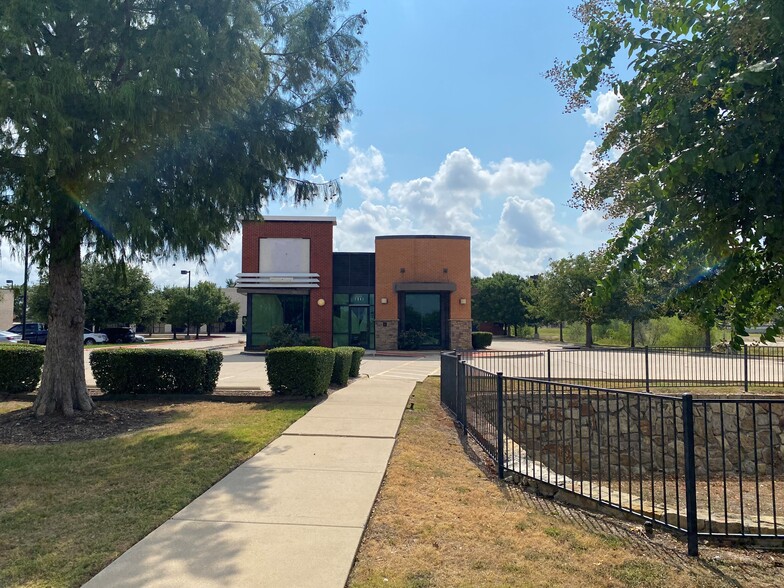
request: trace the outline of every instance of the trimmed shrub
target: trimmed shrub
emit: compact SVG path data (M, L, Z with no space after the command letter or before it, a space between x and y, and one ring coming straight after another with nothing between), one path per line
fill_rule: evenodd
M352 354L351 367L349 374L350 377L358 377L360 369L362 359L365 353L365 349L361 347L343 347L343 349L347 349L351 350Z
M117 348L93 351L90 356L90 362L97 386L108 394L201 394L208 391L208 385L214 387L222 360L214 356L208 360L208 352L200 350L151 349Z
M490 346L492 342L493 335L491 332L477 331L473 331L472 334L472 347L475 349L484 349Z
M30 393L37 387L40 380L44 357L44 347L17 343L15 344L0 344L0 392L15 393Z
M203 392L207 394L211 393L215 390L222 365L223 355L220 351L207 350L205 354L206 360L203 384Z
M267 352L266 365L269 383L274 393L308 396L318 396L326 393L332 378L333 369L335 362L335 351L329 348L302 346L272 349Z
M268 349L284 347L319 346L319 339L299 332L289 324L284 324L271 327L268 332L269 340Z
M352 363L353 353L351 349L346 347L339 347L334 348L335 356L335 360L331 379L331 383L341 386L347 385L350 373Z
M416 350L421 347L426 337L426 333L412 329L410 329L400 334L398 338L398 348L401 350Z

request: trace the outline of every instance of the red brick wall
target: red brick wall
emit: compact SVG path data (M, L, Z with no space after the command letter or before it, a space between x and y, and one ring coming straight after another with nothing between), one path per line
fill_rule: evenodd
M332 280L333 226L332 222L282 221L244 221L242 225L242 273L255 273L259 271L259 238L310 238L310 272L319 274L320 288L311 289L310 304L311 319L310 330L311 336L318 337L324 346L332 347ZM326 302L323 307L318 306L318 299L322 299Z
M470 247L470 238L423 237L401 238L377 238L375 243L376 253L376 320L398 320L398 297L394 289L395 282L452 282L458 287L450 296L450 319L471 320ZM387 298L388 304L381 304L381 298ZM465 306L459 303L460 298L466 300ZM404 273L400 272L401 268L405 269Z

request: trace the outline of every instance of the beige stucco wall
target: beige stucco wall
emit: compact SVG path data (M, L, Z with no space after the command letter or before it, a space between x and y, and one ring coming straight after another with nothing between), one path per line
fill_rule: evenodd
M13 325L13 295L11 291L7 289L0 290L0 330L5 330Z

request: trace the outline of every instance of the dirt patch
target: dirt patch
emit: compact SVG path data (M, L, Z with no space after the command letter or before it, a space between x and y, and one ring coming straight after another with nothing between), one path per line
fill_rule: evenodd
M163 423L172 418L172 412L159 408L141 409L107 405L103 404L87 414L79 411L71 418L55 415L37 419L30 408L18 410L0 415L0 444L23 445L32 445L53 444L72 441L81 441L104 438L142 429Z

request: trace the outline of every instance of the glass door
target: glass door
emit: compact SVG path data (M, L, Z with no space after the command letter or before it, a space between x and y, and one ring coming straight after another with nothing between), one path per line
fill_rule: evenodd
M404 297L405 305L402 327L404 331L413 330L420 331L423 335L421 348L442 348L442 306L440 293L406 293Z
M368 350L369 346L369 308L366 306L350 306L350 345L362 347Z

